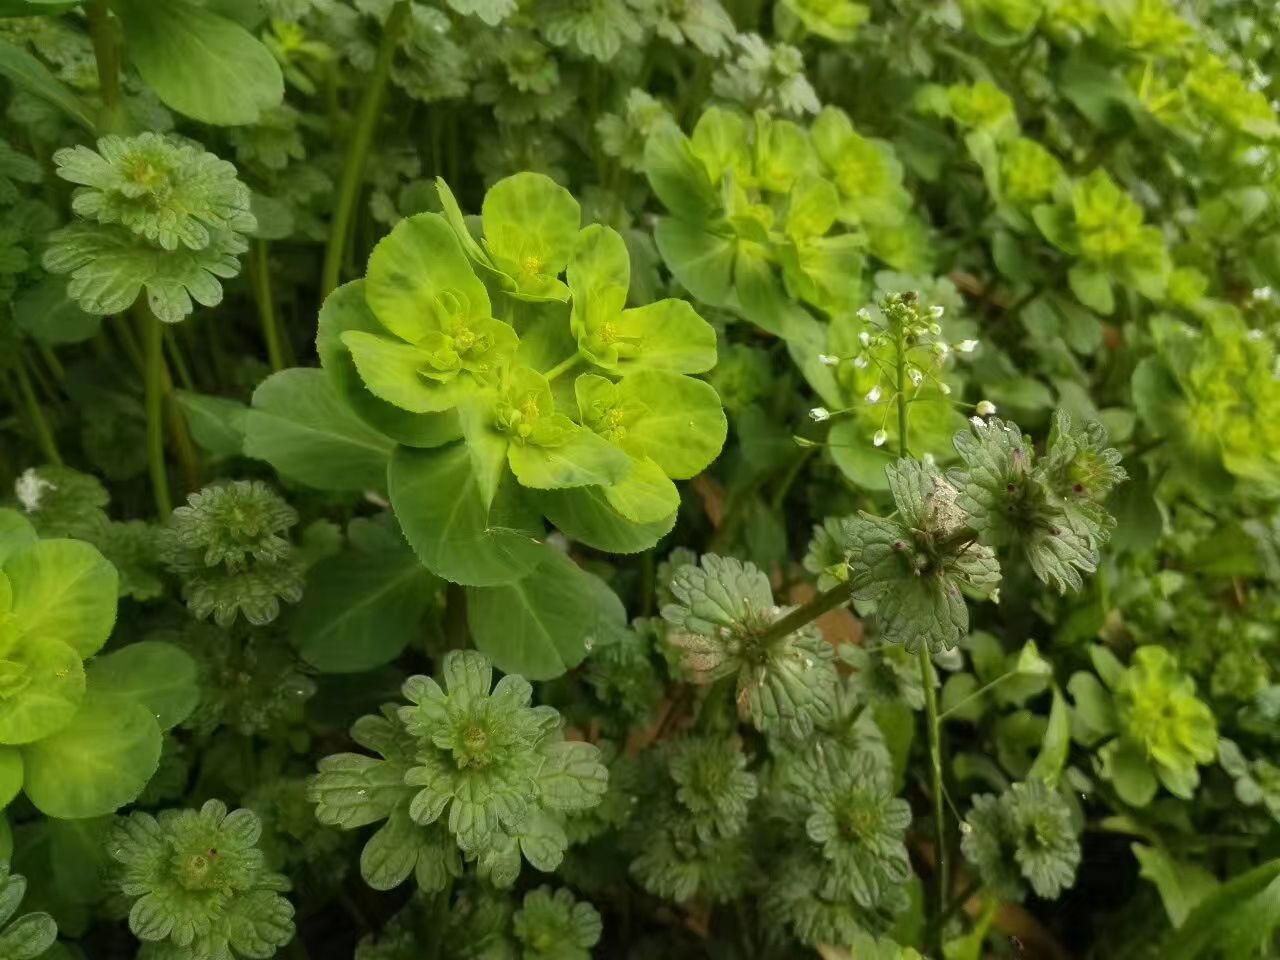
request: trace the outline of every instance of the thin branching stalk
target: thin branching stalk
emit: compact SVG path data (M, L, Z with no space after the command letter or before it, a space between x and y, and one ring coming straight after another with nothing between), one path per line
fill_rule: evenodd
M29 425L42 454L49 463L61 465L63 461L51 430L42 408L35 395L27 369L25 358L20 350L13 368L19 391Z
M86 7L89 30L92 39L102 103L102 112L98 119L98 134L123 132L127 123L122 105L120 75L120 51L107 0L91 0Z
M321 296L325 297L339 285L348 240L352 231L353 217L363 181L365 169L384 98L391 65L410 7L408 0L398 0L384 24L379 48L372 73L367 80L346 156L326 249L321 281Z
M173 511L165 460L163 425L163 380L165 370L163 352L163 330L161 321L144 308L139 313L143 328L145 356L145 403L149 473L157 515L164 522Z
M274 303L269 266L269 249L267 241L260 239L254 242L252 259L249 264L250 276L269 361L273 372L282 371L286 366L282 344L282 339Z

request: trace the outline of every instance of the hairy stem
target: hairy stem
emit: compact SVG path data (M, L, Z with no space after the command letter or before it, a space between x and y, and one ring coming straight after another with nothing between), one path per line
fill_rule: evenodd
M321 281L321 296L325 297L339 284L342 265L358 196L360 192L367 160L380 114L394 53L410 9L409 0L398 0L384 24L380 44L372 73L367 79L350 144L346 156L326 249Z
M283 352L279 327L274 304L268 261L268 242L262 239L255 241L250 266L250 274L256 303L271 368L275 372L283 370L286 365Z
M147 311L143 311L145 362L145 403L149 470L155 506L161 523L167 520L173 510L164 455L163 410L164 388L163 328L160 320Z
M936 850L936 878L937 882L936 909L940 912L945 908L950 894L949 864L945 834L945 820L941 726L936 690L936 678L927 642L921 637L917 653L925 698L925 709L928 739ZM902 326L899 322L895 328L896 375L895 394L897 406L899 453L904 458L909 455L909 432L906 362L907 347ZM943 927L939 925L932 932L934 936L933 948L939 958L943 955Z
M55 465L61 465L63 461L52 432L42 409L35 395L27 369L25 359L20 352L14 365L14 370L20 395L26 411L26 416L41 452L48 462Z

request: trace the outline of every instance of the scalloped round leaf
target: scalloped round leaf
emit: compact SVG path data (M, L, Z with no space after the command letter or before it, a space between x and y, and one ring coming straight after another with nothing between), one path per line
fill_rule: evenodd
M37 638L28 641L11 659L0 661L0 688L14 688L13 692L0 699L0 744L24 744L38 740L65 726L75 715L85 695L86 679L80 655L68 644L55 640Z
M174 645L153 641L140 641L95 659L88 669L88 682L94 692L121 696L148 707L162 730L169 730L188 717L200 701L197 664L190 654Z
M112 0L112 6L124 26L125 47L130 61L164 104L180 114L205 123L229 126L256 124L264 111L279 106L284 96L283 76L279 64L268 48L237 23L186 0L165 0L164 4L143 0Z
M652 548L675 526L677 511L657 521L642 524L629 521L612 506L601 487L582 487L570 489L538 492L537 501L546 518L567 537L598 550L616 554L633 554Z
M457 444L429 451L399 446L393 454L388 473L388 487L392 506L406 538L425 567L447 580L471 586L486 586L518 580L533 570L541 560L546 547L534 538L542 536L542 524L513 483L501 486L492 506L486 512L472 459L465 444Z
M386 481L386 469L395 443L353 414L338 395L329 377L322 370L295 368L274 373L257 386L246 418L244 455L270 463L280 474L317 489L332 491L382 489Z
M623 378L617 388L619 397L642 403L646 408L645 413L627 424L628 436L642 444L645 452L672 479L688 479L705 469L721 453L727 434L727 420L718 394L711 384L685 376L654 371L642 371Z
M22 748L26 772L24 788L29 799L46 815L63 819L76 819L107 815L137 798L157 768L163 737L153 714L146 707L122 697L89 692L71 723L53 735Z
M563 554L547 548L540 564L530 575L514 583L488 588L469 588L467 592L467 617L474 644L502 672L518 674L529 680L547 680L561 675L581 662L592 645L604 643L626 630L626 613L620 600L602 579L582 569Z
M361 279L346 284L336 289L326 298L319 315L316 345L321 364L341 397L356 415L367 424L396 442L409 446L429 448L442 445L458 438L461 431L455 412L426 415L413 413L395 406L372 394L362 380L349 350L341 338L346 331L360 331L378 335L384 332L365 300L365 281Z
M13 592L13 613L17 619L21 637L29 641L44 642L55 640L68 644L83 659L95 654L108 639L115 622L117 609L118 575L115 568L96 548L85 542L65 538L34 542L10 556L4 563L4 572L9 578Z
M490 318L492 314L488 293L463 252L456 235L445 219L438 214L422 213L402 220L375 247L370 257L365 285L365 300L380 325L409 344L416 344L427 334L439 330L438 303L443 301L452 313L463 318Z

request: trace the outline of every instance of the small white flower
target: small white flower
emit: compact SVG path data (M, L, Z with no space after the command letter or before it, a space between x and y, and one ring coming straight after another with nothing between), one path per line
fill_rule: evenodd
M983 417L991 416L997 412L997 408L995 404L986 400L981 400L976 406L976 412L978 416Z
M1265 334L1263 330L1254 327L1247 332L1247 339L1251 342L1259 342L1263 340L1265 336Z
M832 367L836 366L841 362L839 357L827 354L818 354L818 360L822 365Z
M888 436L884 428L876 431L873 437L873 445L876 447L882 447L887 442Z
M951 395L952 389L948 384L944 383L940 383L939 386L940 392L944 395Z
M908 376L912 384L918 388L921 384L924 377L922 372L916 368L912 367L907 370Z
M871 338L869 332L865 331L861 331L859 334L859 342L865 347L870 346Z
M853 361L853 366L857 369L865 369L869 364L868 358L864 355L858 355Z
M871 315L867 308L863 307L856 312L856 317L863 321L870 321Z
M1251 296L1253 300L1262 301L1270 301L1273 296L1273 289L1269 286L1263 286L1253 290Z
M1000 589L996 588L990 595L990 599L992 603L999 604L1000 600Z
M939 320L943 318L945 311L944 307L940 305L932 305L929 311L930 316L935 320Z
M809 413L810 418L816 422L823 422L830 419L830 412L824 407L819 406L811 409Z
M934 341L933 346L934 352L940 357L946 357L950 351L949 345L943 341Z
M874 405L880 401L882 394L881 387L877 383L865 396L866 403Z
M941 335L942 329L938 323L932 323L927 327L928 331L931 335L936 337Z
M979 345L979 341L975 339L967 339L959 342L955 348L959 352L968 354L973 352Z
M34 468L28 468L16 479L14 487L15 495L27 513L32 513L39 509L45 490L57 489L53 483L40 477Z
M936 462L935 456L930 452L925 452L922 456L922 462L927 466L934 466Z

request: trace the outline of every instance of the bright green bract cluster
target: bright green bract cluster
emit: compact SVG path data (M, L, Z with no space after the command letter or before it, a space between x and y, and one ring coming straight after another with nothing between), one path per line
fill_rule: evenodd
M391 495L409 538L430 570L456 582L482 586L519 579L539 561L540 512L575 539L602 549L629 553L650 545L673 525L679 497L672 480L691 478L715 458L725 440L726 420L714 388L692 377L716 364L715 333L686 302L668 299L631 308L630 254L620 234L599 224L581 228L578 203L544 175L522 174L497 182L484 197L478 241L446 186L438 184L446 214L421 214L404 220L374 249L366 278L334 292L321 316L320 353L357 412L405 446L391 466ZM424 515L412 502L427 485L452 489L463 505L447 518ZM583 365L588 369L571 380L563 375Z
M413 873L420 888L428 892L444 889L450 877L460 875L464 858L497 886L510 886L520 873L522 857L539 870L555 870L568 847L564 816L596 806L607 789L608 775L595 745L564 740L559 714L551 707L530 707L532 689L522 677L507 674L494 687L489 660L473 650L446 654L442 668L444 687L423 675L407 679L403 692L410 705L386 709L381 717L363 717L351 731L358 743L381 754L382 760L351 753L324 758L309 790L319 821L348 829L387 820L363 849L361 871L370 886L390 890Z
M244 235L258 229L247 186L237 179L235 167L195 145L150 132L131 138L108 136L98 140L96 151L84 146L61 150L54 156L60 177L78 185L72 207L83 220L54 232L43 263L50 272L71 275L67 293L88 314L110 314L127 310L145 289L150 308L160 320L174 324L192 313L193 302L214 307L223 299L220 281L239 274L238 256L248 248Z

